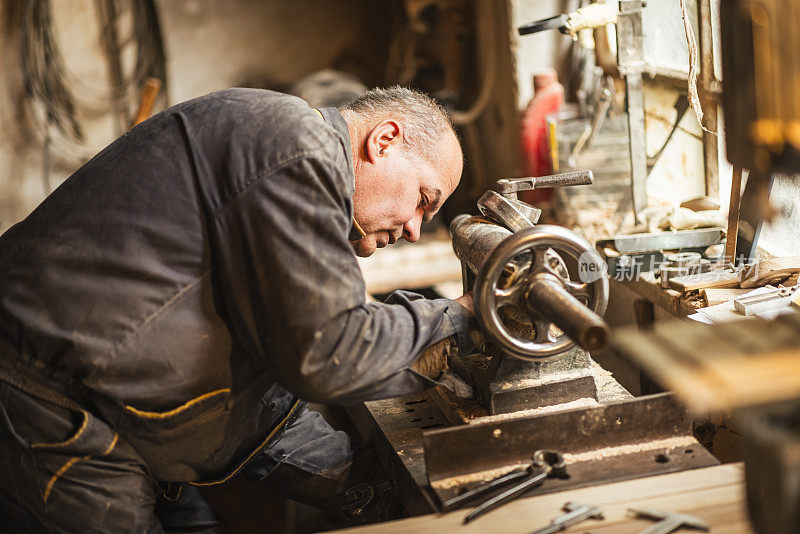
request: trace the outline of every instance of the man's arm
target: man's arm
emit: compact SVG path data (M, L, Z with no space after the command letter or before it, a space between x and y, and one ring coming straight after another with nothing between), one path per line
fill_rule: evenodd
M280 383L307 400L343 404L412 393L422 389L431 382L410 367L425 348L454 334L466 340L468 311L460 304L446 299L426 300L412 293L396 292L389 304L365 302L364 282L347 238L349 215L336 180L345 180L340 163L317 157L300 157L253 181L218 212L212 225L216 236L214 267L230 324L236 336L250 354L264 357L267 368L275 373Z

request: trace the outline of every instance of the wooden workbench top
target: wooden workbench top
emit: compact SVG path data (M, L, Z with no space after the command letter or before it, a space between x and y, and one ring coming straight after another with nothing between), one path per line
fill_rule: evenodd
M619 534L638 533L654 522L632 517L627 512L628 506L639 506L680 512L703 519L711 525L713 533L748 534L753 532L748 522L744 497L744 481L743 464L737 463L723 465L572 490L514 501L465 525L460 524L467 510L459 510L443 515L428 515L339 531L356 534L381 533L426 534L443 532L527 534L547 525L552 518L561 514L560 508L568 501L590 504L603 507L605 520L588 520L561 531L565 533Z

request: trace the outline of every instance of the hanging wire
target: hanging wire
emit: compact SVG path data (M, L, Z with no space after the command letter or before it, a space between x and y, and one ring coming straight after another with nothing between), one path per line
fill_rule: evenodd
M55 29L50 0L26 0L23 7L20 37L20 60L27 108L41 139L48 139L49 149L57 149L59 153L71 159L84 160L92 156L93 148L88 146L80 117L96 117L118 112L128 119L133 115L142 88L149 77L161 79L163 89L157 106L165 107L168 100L166 64L162 34L154 0L94 0L100 27L100 42L109 63L110 72L119 67L111 76L107 85L95 87L88 85L71 72L64 61ZM122 133L130 126L124 120L117 123L117 135ZM123 68L123 57L133 57L133 65L127 69ZM130 20L127 35L121 33L122 20Z

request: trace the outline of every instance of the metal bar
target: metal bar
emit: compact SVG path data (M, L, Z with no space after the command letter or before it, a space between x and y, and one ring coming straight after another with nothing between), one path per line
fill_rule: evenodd
M533 490L532 494L549 492L600 483L711 465L718 463L692 436L692 423L685 410L666 393L606 405L537 416L463 425L426 432L423 436L427 476L433 490L442 501L456 495L466 487L480 483L475 474L528 463L535 450L546 449L563 451L571 478L567 480L551 480L543 487ZM471 482L459 483L461 477L469 478Z
M648 206L646 183L648 174L645 135L645 123L642 73L644 69L643 42L641 12L642 4L641 0L620 0L617 23L617 44L619 71L625 78L629 136L629 150L631 165L631 194L634 216L637 223L641 221L640 213Z
M593 184L594 179L592 170L580 170L577 171L537 177L506 178L498 180L495 187L496 191L503 195L527 190L582 185L589 185Z
M610 248L622 254L626 254L656 251L704 248L720 242L724 234L721 229L703 229L701 230L690 230L671 232L661 232L618 236L596 242L598 249Z
M544 316L551 321L582 348L587 351L591 352L605 347L610 336L610 330L601 317L595 313L567 291L556 278L546 275L537 275L526 294L530 312Z
M648 204L646 184L648 174L645 138L645 126L644 103L642 87L642 74L628 74L626 78L626 86L629 134L629 151L631 163L631 191L635 221L641 222L641 214Z

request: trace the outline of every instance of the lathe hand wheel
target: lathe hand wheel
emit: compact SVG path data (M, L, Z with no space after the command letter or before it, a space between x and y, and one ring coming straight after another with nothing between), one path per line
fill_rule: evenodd
M475 282L474 297L476 316L488 337L506 352L525 360L540 361L550 359L571 348L576 343L564 334L553 336L550 331L552 322L530 304L529 293L535 282L557 283L568 293L580 301L600 317L605 313L608 299L608 283L605 264L587 241L568 229L552 225L539 225L511 235L492 250L480 268ZM506 306L516 307L531 319L535 332L534 340L526 339L511 332L501 316L499 310ZM571 281L565 268L554 261L549 249L574 259L578 265L581 281Z

